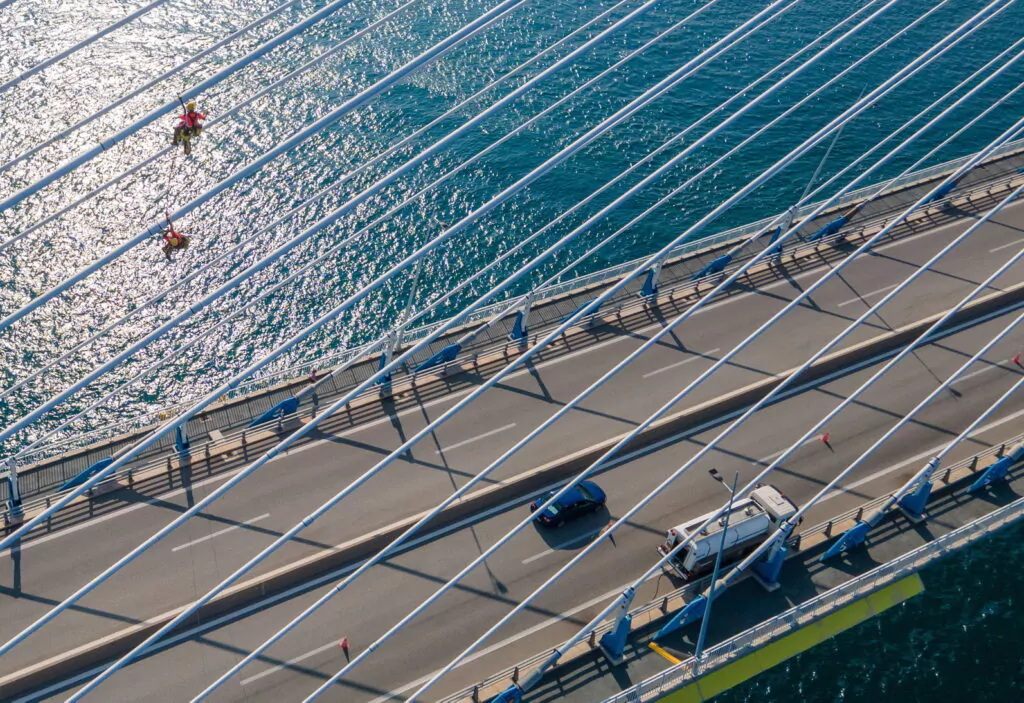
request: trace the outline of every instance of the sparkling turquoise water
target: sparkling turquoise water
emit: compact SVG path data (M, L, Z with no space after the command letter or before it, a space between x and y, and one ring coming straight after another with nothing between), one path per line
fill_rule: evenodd
M182 356L176 348L303 263L489 144L700 6L691 0L662 0L654 9L384 192L104 379L11 444L22 444L155 360L163 367L75 425L78 431L198 396L320 315L396 260L487 200L761 8L750 0L719 0L714 6L352 245ZM137 248L0 336L0 386L9 387L106 323L264 226L285 211L609 7L613 2L527 2L495 26L206 204L178 223L195 243L172 265L165 264L156 241ZM1024 558L1018 529L925 574L929 593L720 698L724 701L1020 701L1024 679L1018 583ZM167 156L0 254L0 312L5 315L139 231L167 208L176 209L302 126L318 118L488 8L482 0L422 0L379 29L204 135L191 159ZM430 258L417 303L430 300L553 218L861 5L851 0L801 1L785 15L523 191ZM2 95L0 161L4 163L273 7L273 0L171 1L135 22ZM976 0L951 0L922 24L636 226L576 272L583 273L652 252L985 4ZM640 4L626 0L605 18L496 91L486 93L400 154L373 168L193 283L0 403L0 419L5 425L128 345L493 101ZM556 257L530 280L551 274L928 9L937 0L905 0ZM933 65L844 130L822 172L832 174L1019 37L1024 8L1014 6L950 56ZM0 10L0 82L16 75L141 5L117 0L16 0ZM24 163L0 172L0 194L8 195L247 52L325 3L306 1ZM397 2L355 0L312 29L209 91L200 102L213 117L397 6ZM168 115L0 218L2 242L166 145L174 119ZM369 339L395 319L410 282L405 275L296 349L280 363L290 364ZM719 220L706 234L777 212L797 198L826 149L823 145ZM896 173L1021 80L1015 69L894 163L887 173ZM974 151L1019 117L1024 102L1017 97L939 155L942 161ZM551 232L513 261L520 263L632 185L653 166L635 175ZM507 266L484 283L493 283L512 270Z

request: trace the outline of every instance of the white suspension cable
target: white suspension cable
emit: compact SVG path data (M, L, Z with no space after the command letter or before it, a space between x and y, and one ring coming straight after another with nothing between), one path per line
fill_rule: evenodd
M214 259L158 293L94 334L1 393L0 402L8 398L10 394L24 387L55 366L62 365L76 353L122 324L138 312L163 300L172 293L237 252L268 230L264 228L255 234L242 240L218 255ZM509 79L581 32L631 0L622 0L553 44L488 84L483 88L446 111L432 121L369 160L367 164L374 165L399 150L433 127L460 111L469 103ZM343 182L347 182L364 167L345 175L335 183L321 190L290 210L288 216L292 216L316 200L337 189ZM410 0L402 6L368 26L367 30L419 0ZM285 79L299 71L302 67L286 75ZM346 40L335 47L348 44ZM340 247L332 247L333 252Z
M523 609L540 593L560 578L600 544L600 540L589 544L525 599L520 600L513 609L476 640L447 665L441 669L416 691L405 700L411 702L428 689L474 650ZM562 654L583 638L586 634L618 608L625 597L631 599L636 586L658 570L670 558L687 544L683 542L661 559L633 584L620 598L616 599L604 609L574 637L556 649L552 654L523 685L525 689L531 686L543 675L546 668L558 660ZM612 534L620 526L628 521L652 499L684 473L698 458L694 457L667 478L655 489L606 529L604 534ZM442 591L492 554L495 548L507 542L510 536L532 522L532 516L522 522L461 572L437 592ZM563 493L575 486L591 472L588 468L537 509L542 510L555 501ZM738 492L736 498L741 497L754 488L768 471L763 471L759 476ZM336 681L338 676L334 676L319 688L307 701L312 700ZM922 198L902 214L901 219L925 202L927 198ZM842 262L847 262L870 246L870 240ZM722 511L718 510L713 517L709 517L701 527L710 524L721 515ZM985 151L989 151L1006 139L998 139ZM360 656L367 654L372 650L368 648ZM386 634L377 641L381 641L389 635ZM356 662L360 657L356 656L351 662ZM776 465L782 461L776 460L772 465ZM345 667L339 673L343 672L350 667ZM699 533L699 527L695 533Z
M960 33L963 28L969 26L975 22L989 10L996 6L996 3L992 3L987 8L970 20L964 25L956 30L944 40L927 52L927 55L935 56L934 55L933 51L938 51L944 46L948 46L949 41ZM337 674L329 681L322 686L318 691L313 694L312 698L317 696L325 690L335 681L346 672L354 665L364 657L368 655L372 651L373 647L371 645L371 648L366 650L358 656L353 659L351 663ZM391 630L389 632L393 632L400 628L417 614L427 607L430 603L425 601L424 603ZM481 563L489 554L493 553L493 550L500 546L501 542L499 542L494 548L487 550L482 557L461 573L463 575L473 568L477 564ZM908 73L908 67L902 70L886 82L886 84L891 84L896 79L902 75ZM882 90L881 87L876 89L865 99L870 102L873 101ZM583 478L583 476L581 476L576 479L568 486L560 491L560 494L570 488ZM799 148L795 151L798 153L804 153L806 149ZM839 118L829 125L834 129ZM985 152L979 154L976 160L980 160L984 156ZM912 62L911 66L915 64L924 57L919 57L919 59ZM820 140L820 136L816 141L811 140L813 144ZM557 495L551 499L552 502L557 499ZM524 521L521 526L529 523L529 521ZM445 588L451 585L455 581L451 581ZM599 304L600 300L599 298L594 305ZM434 597L438 596L440 592L437 592ZM388 633L381 638L389 636ZM823 130L827 135L828 130ZM456 580L462 576L456 576Z
M76 52L94 43L102 38L162 5L169 0L154 0L126 16L108 25L102 29L79 42L56 54L38 63L0 85L0 94L4 93L30 77L61 61Z

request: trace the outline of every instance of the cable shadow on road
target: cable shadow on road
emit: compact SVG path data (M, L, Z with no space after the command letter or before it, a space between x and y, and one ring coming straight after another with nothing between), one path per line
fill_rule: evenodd
M556 400L550 396L515 387L499 382L492 387L492 389L498 389L506 391L543 402L550 405L555 405L562 407L568 404L564 401ZM576 412L587 414L625 424L629 427L635 427L638 423L623 417L578 405L572 409ZM474 379L482 384L484 379L478 376Z

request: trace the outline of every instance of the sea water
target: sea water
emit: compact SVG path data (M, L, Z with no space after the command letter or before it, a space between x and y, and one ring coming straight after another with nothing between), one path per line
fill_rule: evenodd
M8 387L235 244L242 249L0 403L0 422L7 425L179 312L642 3L534 1L353 112L175 223L194 243L171 264L164 261L157 234L0 335L0 387ZM664 1L380 193L121 366L9 443L21 447L152 364L157 368L70 427L79 432L197 398L338 304L404 256L461 219L764 7L750 0L721 0L632 59L267 299L229 321L184 353L178 349L288 275L701 7L692 0ZM136 236L304 126L323 116L491 7L480 0L424 0L202 135L192 156L166 155L0 253L0 314L7 315L127 239ZM1023 558L1017 529L926 573L928 593L722 697L723 701L1023 701L1019 606L1014 602ZM0 114L0 164L4 164L77 121L101 110L103 117L0 173L0 198L16 192L91 145L154 110L327 3L304 0L123 106L105 110L112 101L277 6L277 0L171 1L3 93ZM532 233L857 9L860 1L804 1L473 224L426 259L415 306L420 308ZM979 0L954 0L638 223L568 274L582 274L656 251L863 95L984 6ZM695 236L704 236L781 211L801 195L820 164L820 184L1021 36L1024 8L1016 6L893 93ZM598 241L628 223L769 121L939 3L935 0L904 0L758 106L524 279L511 295L557 272ZM119 0L15 0L0 9L0 82L5 82L139 7ZM398 1L353 0L319 24L201 95L199 107L213 118L395 8ZM0 217L2 243L169 144L175 110ZM372 340L398 318L412 280L403 274L280 359L276 369ZM603 207L680 149L673 147L528 247L438 314L450 314ZM608 15L523 72L465 106L403 150L350 179L353 169L607 9ZM1021 70L1014 68L880 172L878 178L898 173L1020 82ZM1020 116L1024 101L1016 96L929 161L929 165L975 152ZM338 189L252 241L252 236L317 191L342 181ZM740 101L682 141L687 145L745 102Z

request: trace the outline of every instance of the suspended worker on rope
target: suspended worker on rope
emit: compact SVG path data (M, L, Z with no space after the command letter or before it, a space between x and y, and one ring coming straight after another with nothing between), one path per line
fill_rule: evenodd
M178 125L174 128L173 143L176 147L179 144L184 144L184 151L187 157L191 152L191 140L199 136L203 131L202 121L206 119L205 115L197 111L195 101L190 100L187 104L183 104L185 112L180 116Z
M167 220L168 230L162 235L165 243L162 249L168 262L172 260L172 251L177 250L183 250L189 246L189 238L177 232L174 228L169 213L165 214Z

